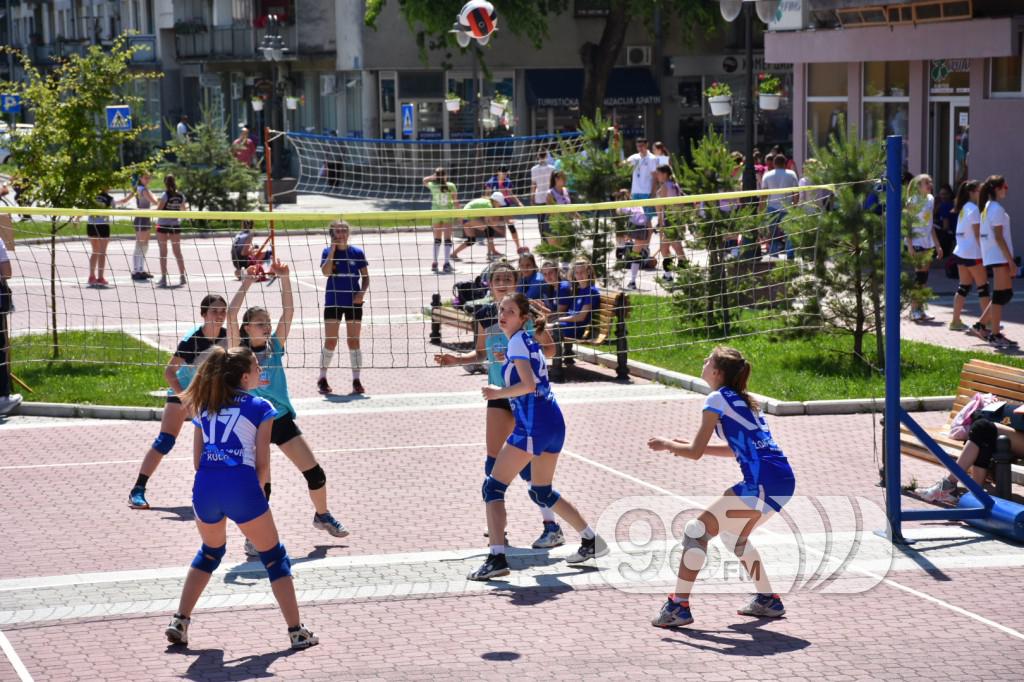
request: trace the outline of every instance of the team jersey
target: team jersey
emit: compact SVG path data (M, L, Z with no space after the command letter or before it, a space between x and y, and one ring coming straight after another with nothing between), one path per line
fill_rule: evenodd
M934 248L933 229L934 195L929 194L925 197L914 197L908 203L915 212L915 220L911 235L911 242L914 247L925 249Z
M204 443L199 465L200 469L221 469L245 466L255 468L257 430L262 423L275 417L277 413L272 404L267 400L245 393L239 393L230 407L224 407L212 414L205 410L192 420L196 427L201 430Z
M115 200L108 192L103 192L96 196L96 202L99 207L106 209L112 208ZM110 216L89 216L88 221L89 224L98 225L105 225L110 224L111 220Z
M164 192L160 198L160 202L164 203L164 210L174 211L178 211L182 210L186 200L183 194L179 192ZM177 218L158 218L157 222L159 226L168 227L176 227L180 226L180 220Z
M958 215L955 235L956 245L953 255L967 259L981 259L981 249L974 232L974 225L980 225L981 219L979 209L974 202L968 201L963 207Z
M361 291L360 278L360 271L368 266L366 258L362 249L349 245L345 250L335 250L333 258L333 274L328 277L325 296L325 306L334 306L349 307L353 306L353 298L355 293ZM323 250L320 263L322 267L327 261L332 247L327 247Z
M543 277L539 272L535 272L532 276L522 278L517 285L516 289L518 293L523 293L527 298L532 300L541 298L542 291L545 281Z
M272 334L266 346L258 349L249 345L259 362L262 371L260 377L260 386L249 391L250 394L263 398L271 402L280 417L290 416L294 418L296 413L289 396L286 375L283 365L284 347L276 335Z
M988 202L982 212L980 233L981 239L980 243L984 266L1003 264L1007 261L995 238L994 226L1002 225L1001 233L1011 255L1014 255L1010 217L998 201L993 199Z
M707 395L703 409L720 415L715 429L718 436L727 442L735 454L746 483L754 485L769 477L776 479L793 476L788 461L772 437L763 416L760 412L756 415L737 392L727 387L723 387Z
M519 359L529 361L535 385L534 392L510 399L517 425L529 433L535 433L555 424L564 424L560 409L550 388L548 377L547 364L540 345L525 329L521 329L508 340L505 363L502 368L505 386L513 386L522 382L515 361Z
M147 195L149 191L147 186L140 183L135 189L135 197L137 208L141 210L147 210L152 208L151 204ZM135 217L133 222L136 227L151 227L151 220L147 217Z
M494 208L494 207L489 197L484 197L472 200L465 204L464 209L468 210L477 209Z
M187 388L194 376L198 365L204 354L217 344L225 348L227 344L226 329L222 327L219 331L217 337L212 339L201 335L203 325L198 325L187 333L179 343L173 356L183 360L184 364L177 370L176 375L183 390ZM169 389L168 394L173 396L173 390Z
M600 293L598 288L593 285L589 285L579 288L574 294L570 294L568 315L574 316L581 312L585 306L589 304L591 308L584 319L571 323L578 327L584 327L590 324L593 314L600 306Z
M506 386L503 371L503 364L508 344L508 340L498 323L498 304L492 303L478 307L474 312L474 318L485 335L485 347L488 364L488 384L502 387ZM532 321L527 321L527 328L532 330Z
M443 185L437 182L428 182L427 187L431 194L432 210L447 210L452 209L456 206L453 198L457 190L454 183L448 182ZM448 191L443 191L441 187L446 187Z
M560 306L569 306L571 302L571 286L569 282L562 280L555 284L551 284L545 283L542 288L540 300L543 305L551 312L557 312Z

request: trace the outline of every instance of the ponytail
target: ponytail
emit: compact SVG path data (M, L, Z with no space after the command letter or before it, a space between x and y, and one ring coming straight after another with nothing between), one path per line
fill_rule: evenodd
M980 184L977 180L971 179L963 181L958 188L955 203L954 214L958 216L966 204L970 199L970 194L978 189Z
M204 411L214 414L230 403L241 389L241 378L252 366L254 355L248 348L239 347L226 350L219 346L213 346L200 362L194 379L180 397L191 415L195 416Z
M751 410L756 413L760 408L759 403L748 393L748 384L751 371L751 365L736 348L725 346L717 346L712 353L712 362L714 367L723 373L724 379L723 385L736 392L744 401Z
M990 175L981 186L979 198L979 208L983 210L988 202L996 197L994 192L1005 185L1005 178L1000 175Z
M167 174L164 179L165 189L169 194L177 192L176 182L175 177L171 174Z

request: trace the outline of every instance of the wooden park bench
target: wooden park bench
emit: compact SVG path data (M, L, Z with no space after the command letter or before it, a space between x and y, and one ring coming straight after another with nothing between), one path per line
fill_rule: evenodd
M952 409L945 424L940 427L933 427L924 429L954 460L961 452L965 442L950 438L947 434L950 425L955 417L976 393L991 393L999 399L1012 404L1024 404L1024 369L1002 365L973 358L963 366ZM937 463L938 459L903 425L900 436L901 454L907 455ZM998 424L999 433L1010 436L1012 454L1017 465L1024 461L1024 435L1005 424ZM1024 483L1024 468L1014 465L1013 470L1013 483Z
M627 294L623 292L602 292L600 296L600 305L592 316L592 323L584 332L583 338L572 340L593 345L605 344L612 336L614 328L617 347L616 352L618 356L617 373L622 379L628 376L627 360L628 356L627 333L625 321L629 313L629 302ZM431 329L430 342L435 345L441 345L440 330L442 326L450 326L462 331L472 332L474 328L474 318L470 314L452 307L442 305L440 295L435 294L430 308Z

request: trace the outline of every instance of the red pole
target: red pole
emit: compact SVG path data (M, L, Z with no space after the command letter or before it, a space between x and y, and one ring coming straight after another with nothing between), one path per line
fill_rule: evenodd
M270 140L270 128L265 125L264 130L265 164L266 178L266 194L268 202L269 212L273 212L273 196L271 169L272 167L272 154ZM273 220L269 220L269 237L272 251L274 255L274 259L278 259L275 244L275 225Z

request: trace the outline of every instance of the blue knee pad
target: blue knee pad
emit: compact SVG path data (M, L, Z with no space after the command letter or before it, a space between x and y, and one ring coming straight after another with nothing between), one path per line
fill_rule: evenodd
M545 486L530 486L529 495L532 501L540 507L551 508L555 505L560 498L560 493L554 490L552 485Z
M490 476L496 463L496 457L487 456L485 459L485 467L484 465L485 476Z
M265 552L259 552L260 559L264 566L267 572L269 580L272 583L281 578L291 576L291 562L283 545L279 542L276 546Z
M220 564L226 552L226 544L218 548L212 548L203 543L200 549L191 563L191 567L212 574Z
M166 432L161 432L154 441L151 447L162 455L168 454L173 448L176 442L176 436Z
M489 475L485 480L482 487L482 493L484 501L488 503L493 501L504 500L508 484L504 484Z
M519 475L521 479L528 483L530 483L532 479L532 473L531 464L528 463L520 472Z

